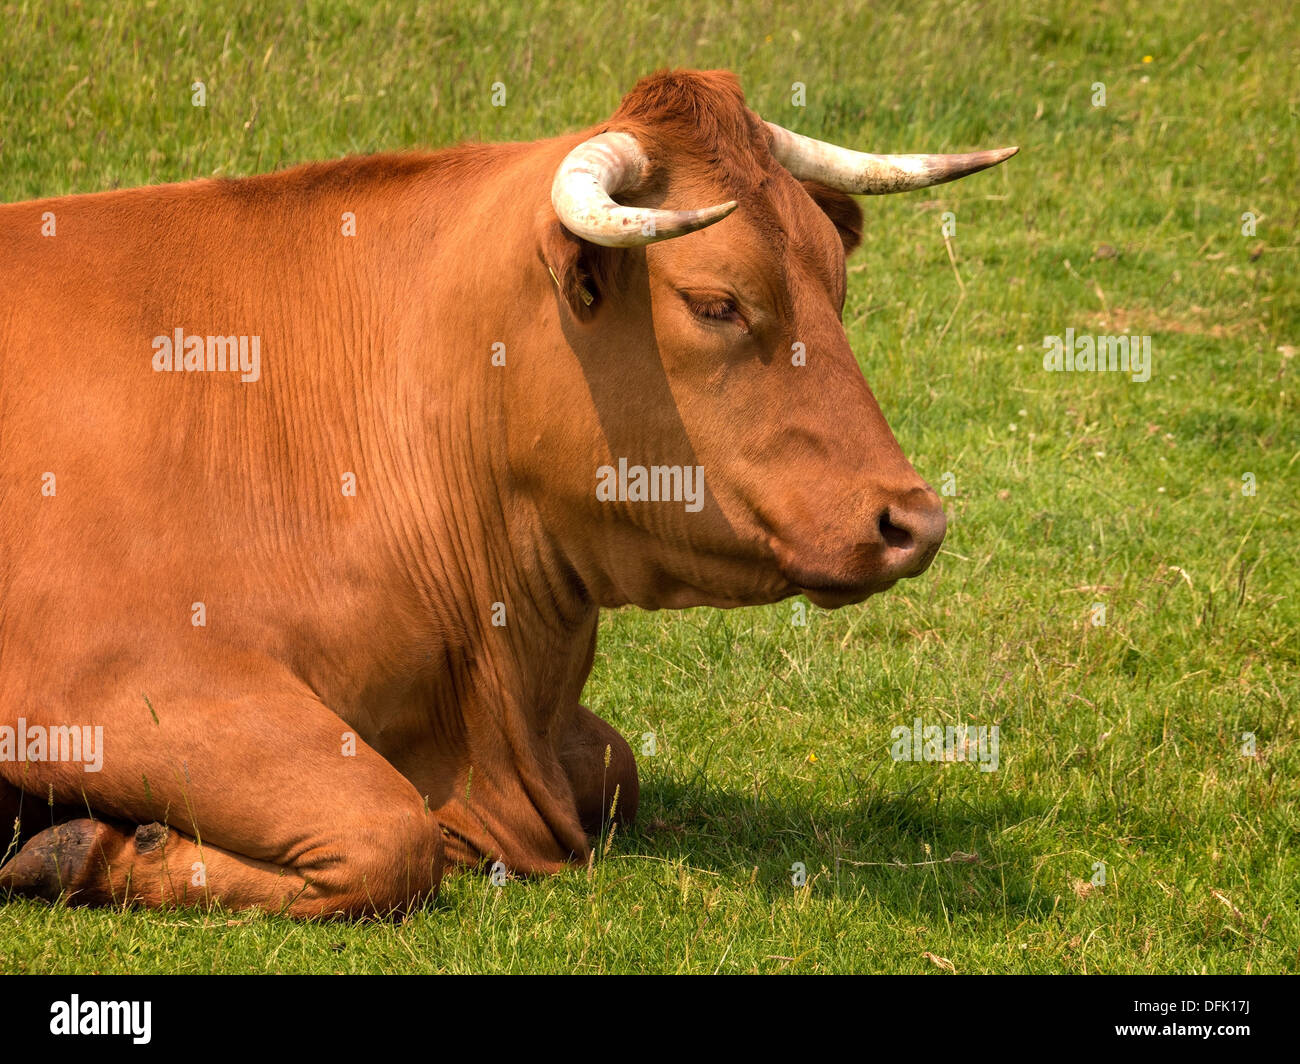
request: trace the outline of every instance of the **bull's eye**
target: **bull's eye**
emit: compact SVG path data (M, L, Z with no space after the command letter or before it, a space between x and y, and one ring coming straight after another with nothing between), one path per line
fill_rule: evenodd
M735 324L743 328L747 328L747 324L735 301L724 297L685 295L687 305L693 315L708 322L729 323Z
M735 316L737 309L734 303L728 299L720 301L698 304L694 308L699 316L716 320L727 320Z

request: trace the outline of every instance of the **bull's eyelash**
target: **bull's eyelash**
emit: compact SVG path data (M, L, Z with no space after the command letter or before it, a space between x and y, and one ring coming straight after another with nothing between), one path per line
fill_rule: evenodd
M735 300L728 297L699 297L683 293L684 297L691 312L697 317L710 322L736 324L748 332L748 323Z

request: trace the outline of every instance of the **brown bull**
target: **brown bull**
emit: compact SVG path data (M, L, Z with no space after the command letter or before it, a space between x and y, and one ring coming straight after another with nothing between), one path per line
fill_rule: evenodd
M551 872L583 858L617 794L617 817L635 816L638 772L626 741L579 702L594 656L598 608L759 605L800 593L827 607L859 601L927 568L945 533L941 503L904 457L860 372L842 327L847 255L860 241L862 216L850 195L926 187L1000 162L1010 151L958 156L869 156L809 140L761 121L729 74L676 72L642 80L608 122L560 139L334 161L264 176L84 195L0 207L0 824L0 890L102 903L218 902L305 915L391 911L428 896L448 863L502 862L515 873Z

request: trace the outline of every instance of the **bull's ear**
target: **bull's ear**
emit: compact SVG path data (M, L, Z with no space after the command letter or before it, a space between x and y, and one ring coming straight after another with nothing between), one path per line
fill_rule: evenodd
M863 233L863 216L859 205L853 197L815 181L806 180L801 183L811 197L835 225L843 243L846 257L860 245Z
M611 250L596 246L572 234L552 214L540 221L539 256L549 276L545 280L557 288L560 296L578 320L586 322L594 317L602 298L598 280L608 272L601 260Z

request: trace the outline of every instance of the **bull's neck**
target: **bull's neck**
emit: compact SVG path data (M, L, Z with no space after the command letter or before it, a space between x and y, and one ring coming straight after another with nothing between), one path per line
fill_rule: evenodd
M414 343L403 346L406 415L402 443L412 449L411 482L402 497L409 533L401 543L412 584L426 605L438 638L453 656L463 650L475 658L476 681L494 700L519 698L526 706L576 699L587 673L597 610L560 549L548 535L534 506L515 484L509 460L508 374L529 372L518 339L533 326L526 308L548 281L538 262L532 215L548 192L544 145L484 147L500 172L494 182L466 181L461 166L427 197L434 214L429 220L427 253L410 263L411 289L419 294L401 312ZM540 189L535 206L521 190ZM374 426L381 438L392 426Z
M272 226L292 236L276 245L282 260L263 257L264 280L258 292L267 370L258 392L241 393L250 467L266 471L259 521L269 549L303 551L294 568L319 589L327 611L302 634L299 668L334 704L355 707L408 697L401 692L432 690L435 700L506 700L543 713L581 688L597 612L525 499L514 490L507 458L506 368L494 363L494 343L505 341L508 367L510 328L518 329L518 288L538 267L531 226L502 223L519 209L520 189L536 183L525 173L536 145L487 145L422 156L343 160L210 189L222 211L265 211L272 219L240 230L257 234ZM374 598L391 594L390 616L377 626ZM339 501L340 475L355 474L355 496ZM355 236L340 231L334 220L351 218ZM485 171L502 179L484 183Z

